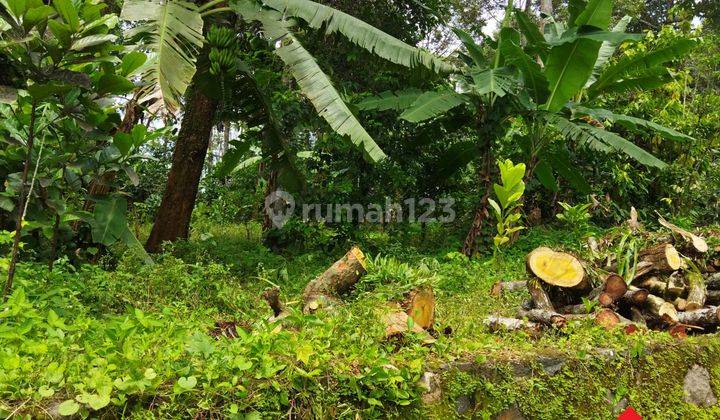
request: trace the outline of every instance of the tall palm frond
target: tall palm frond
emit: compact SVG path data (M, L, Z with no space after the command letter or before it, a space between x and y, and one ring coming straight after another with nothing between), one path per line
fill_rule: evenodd
M172 114L179 108L179 99L186 91L196 70L196 54L204 43L202 18L195 4L179 0L125 0L121 14L121 18L138 25L126 31L126 36L139 41L139 47L150 52L148 63L142 75L144 86L141 90L140 102L152 102L150 109L152 112L164 109Z
M264 4L282 13L286 16L295 17L306 21L312 28L319 29L324 26L328 34L339 32L350 41L376 55L394 63L413 68L421 65L435 71L450 72L456 70L453 66L431 53L409 45L361 20L331 7L319 4L309 0L263 0Z

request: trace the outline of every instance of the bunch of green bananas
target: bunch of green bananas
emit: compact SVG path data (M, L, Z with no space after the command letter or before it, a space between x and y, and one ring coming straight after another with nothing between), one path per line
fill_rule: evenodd
M212 26L207 35L207 40L212 49L209 54L210 64L210 73L214 75L230 74L234 74L236 70L236 65L237 51L235 35L230 28L224 27Z

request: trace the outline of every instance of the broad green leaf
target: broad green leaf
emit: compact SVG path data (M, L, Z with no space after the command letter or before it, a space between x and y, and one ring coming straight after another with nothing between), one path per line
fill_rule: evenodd
M73 33L78 31L80 23L78 13L73 4L71 0L53 0L53 5L55 9L69 27Z
M104 95L110 93L110 94L119 95L127 93L131 91L135 88L135 85L124 77L114 74L105 74L98 80L98 95Z
M114 42L117 38L117 35L107 34L99 34L95 35L90 35L79 39L73 42L71 49L77 51L82 51L83 49L96 46L110 42Z
M582 115L588 115L599 120L605 120L622 125L629 129L639 133L647 133L647 130L652 130L662 137L674 141L693 141L693 138L668 127L663 126L648 120L631 116L621 114L617 114L605 109L594 109L578 106L572 109Z
M141 91L140 103L157 100L150 108L151 112L163 110L173 113L178 109L180 97L184 94L196 70L195 64L197 51L204 45L203 20L195 4L179 0L125 0L120 17L137 25L126 31L126 36L131 38L139 34L145 34L142 46L150 51L149 62L141 76L146 85Z
M241 160L247 153L250 150L251 144L248 140L247 142L234 142L233 148L227 151L224 155L221 162L219 163L216 176L223 177L227 176L236 169Z
M23 25L26 30L28 30L33 27L40 22L46 19L56 11L52 7L45 5L41 6L35 7L30 8L26 13L23 20Z
M495 215L497 220L502 220L502 212L500 207L496 201L491 198L488 198L488 202L493 210L494 210Z
M549 48L545 39L545 38L540 31L537 24L530 19L524 11L516 9L515 14L518 26L527 41L527 46L532 52L540 54L541 59L545 61L547 51Z
M453 91L448 89L438 91L431 91L423 94L408 108L400 115L400 118L410 122L418 123L442 114L466 102L466 97Z
M72 400L66 400L58 406L58 413L62 416L71 416L77 413L80 409L80 405L76 401Z
M568 23L572 26L576 26L576 21L579 15L586 9L587 5L587 0L568 0L568 6L569 18Z
M122 197L117 196L100 200L96 202L93 214L92 229L92 235L93 241L104 245L109 246L121 239L124 234L127 227L126 213L127 209L127 201Z
M69 91L71 87L65 84L51 82L46 84L35 84L28 87L27 90L34 99L41 101L53 95Z
M689 39L681 38L671 42L671 44L667 46L657 50L625 57L621 59L616 63L611 65L602 72L597 81L590 86L588 93L592 95L593 91L598 91L619 80L624 76L630 74L647 71L652 68L680 58L686 55L693 47L697 45L696 41Z
M368 97L357 103L356 106L359 110L374 110L378 111L393 110L403 110L407 108L421 96L423 92L418 89L411 88L406 90L395 92L389 91L383 92L378 95Z
M565 150L556 150L546 155L549 162L553 168L557 171L558 175L570 183L573 188L581 193L588 194L591 192L591 187L587 181L577 168L570 160L569 153Z
M558 186L557 181L553 173L552 167L546 160L542 160L536 164L534 172L539 182L546 188L554 192L558 191Z
M22 18L25 13L27 9L27 5L26 0L7 0L7 5L9 9L15 18L18 19Z
M610 23L612 12L612 0L589 0L585 8L571 25L580 27L584 25L593 26L600 29L606 29Z
M331 81L318 65L316 61L287 28L277 22L263 20L263 25L270 37L277 40L285 40L275 52L290 69L301 90L314 106L319 115L325 119L334 131L342 135L348 136L353 144L362 149L366 157L372 162L378 162L387 157L366 131L349 109L333 86Z
M299 18L307 22L312 28L319 29L324 27L327 34L338 32L345 36L351 42L391 62L412 68L421 65L435 71L444 71L449 72L455 70L453 66L440 58L428 52L409 45L366 23L352 16L333 8L307 0L263 0L264 4L288 16Z
M476 94L481 95L492 93L500 97L504 96L509 92L517 87L518 82L512 72L506 66L501 68L481 70L475 70L471 72L474 84L473 89Z
M461 29L457 28L452 28L453 31L460 40L464 45L467 50L469 55L472 59L476 66L480 67L486 65L486 60L482 52L482 49L478 46L473 38L466 32Z
M549 85L549 96L544 108L550 112L557 112L563 108L568 100L574 96L584 87L592 72L600 46L600 42L586 39L579 39L574 42L553 47L550 51L545 72Z
M68 25L53 19L48 21L48 26L50 30L53 35L63 47L69 48L71 43L72 31Z
M133 142L132 137L130 134L122 132L117 132L113 138L113 143L121 153L123 156L127 156L133 146Z
M120 69L120 75L125 76L130 76L138 69L147 61L147 56L143 53L138 51L134 51L127 54L123 57Z
M519 45L513 42L504 42L501 47L503 56L504 54L506 64L513 66L519 69L523 76L524 84L529 91L536 104L544 103L547 98L548 92L548 84L547 80L543 74L540 65L531 57L526 54Z
M601 72L602 68L608 63L610 59L615 53L620 42L604 41L600 48L596 62L594 66L592 75L584 87L588 87L593 83L594 83L597 77ZM629 16L625 16L613 27L612 31L621 33L625 31L632 18Z
M182 377L178 379L177 383L180 388L184 390L190 390L194 388L197 384L197 378L194 376L190 376L188 377Z

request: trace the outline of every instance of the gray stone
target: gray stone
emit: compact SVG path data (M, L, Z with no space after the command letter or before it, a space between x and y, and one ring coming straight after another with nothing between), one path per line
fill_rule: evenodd
M439 380L436 374L432 372L425 372L422 376L419 382L420 386L426 390L422 395L422 400L424 404L433 404L439 401L442 395L442 391Z
M546 373L550 376L553 376L562 370L566 362L563 358L549 357L541 357L537 359L541 365Z
M455 403L456 407L456 411L458 415L462 415L468 412L472 408L474 404L473 399L474 401L474 395L462 395L457 398Z
M520 411L515 405L503 411L496 416L494 420L526 420Z
M710 376L708 371L704 367L697 365L693 365L688 371L684 379L684 384L683 388L684 394L683 401L702 407L709 407L717 404L717 399L713 392L710 382Z

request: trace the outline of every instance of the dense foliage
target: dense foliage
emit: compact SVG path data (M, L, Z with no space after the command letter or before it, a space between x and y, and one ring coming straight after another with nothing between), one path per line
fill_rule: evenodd
M505 347L520 353L533 349L525 338L503 342L474 328L477 315L506 310L484 294L495 280L522 277L522 255L536 245L562 244L582 254L581 239L610 231L630 217L632 207L650 229L659 214L682 226L711 228L720 222L720 10L714 1L569 0L565 1L403 0L355 1L265 0L197 1L0 0L0 273L4 287L0 315L0 414L167 417L342 417L423 414L418 382L427 366ZM295 309L283 327L267 322L268 310L257 298L266 286L280 286L285 300L296 303L307 283L356 243L371 257L369 270L338 313L304 314ZM434 286L442 306L440 337L431 348L412 336L404 346L384 341L380 306L425 282ZM538 346L555 351L568 345L579 354L594 340L637 350L645 342L582 325L574 336L554 335L542 338ZM384 209L377 220L321 210L331 204ZM291 203L271 200L279 189L292 194L295 212L278 225L266 210L282 211ZM486 415L499 412L500 391L482 383L489 396ZM303 205L318 204L324 217L304 217ZM536 404L511 385L507 391L523 404ZM559 411L534 407L537 417L554 417ZM645 407L649 415L661 413L665 403ZM577 415L608 416L610 412L587 410ZM421 212L431 219L410 220Z

